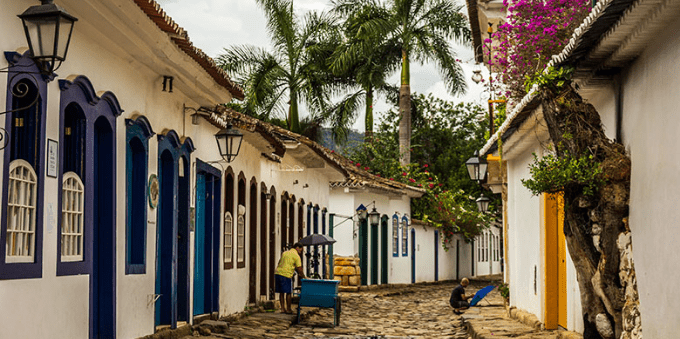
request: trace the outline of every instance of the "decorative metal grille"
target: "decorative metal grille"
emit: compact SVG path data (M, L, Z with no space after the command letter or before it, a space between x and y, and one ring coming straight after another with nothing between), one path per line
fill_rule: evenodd
M232 260L233 252L233 220L232 216L230 212L226 212L224 219L224 245L223 243L224 249L224 263L231 263L233 259Z
M37 176L32 166L26 160L18 159L11 162L9 168L8 193L7 220L6 247L6 262L11 263L30 262L34 262L36 215L36 202Z
M75 172L68 172L63 175L62 202L61 244L61 261L83 261L83 256L84 207L84 186L82 181Z

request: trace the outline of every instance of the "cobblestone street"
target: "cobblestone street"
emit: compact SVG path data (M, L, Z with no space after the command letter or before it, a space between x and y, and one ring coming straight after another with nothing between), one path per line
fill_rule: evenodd
M468 336L460 316L455 315L447 303L454 283L443 283L372 290L355 293L340 293L342 300L342 309L339 327L332 327L333 309L302 308L303 314L307 315L300 324L292 325L296 317L279 313L257 313L230 323L230 329L224 333L212 334L212 338L367 338L371 337L386 338L467 338ZM495 304L502 303L498 294L495 290L488 298L495 299ZM469 288L471 292L482 287L472 284Z
M258 312L248 315L229 316L219 321L208 320L192 327L187 326L171 331L164 331L148 336L143 339L192 339L196 337L207 339L243 338L401 338L508 339L512 338L531 339L583 339L582 335L564 330L544 330L534 315L512 308L507 312L499 292L495 289L475 307L455 316L447 301L455 284L451 282L395 286L349 293L341 292L342 308L339 326L333 327L333 310L303 307L301 324L295 324L296 316L275 312ZM472 280L465 293L470 294L488 285L498 285L498 280Z

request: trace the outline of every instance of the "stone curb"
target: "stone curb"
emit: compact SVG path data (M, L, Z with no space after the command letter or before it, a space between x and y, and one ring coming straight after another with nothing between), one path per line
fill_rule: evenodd
M534 328L538 330L545 330L544 324L539 321L537 317L533 314L516 308L515 306L511 307L506 305L506 316L511 319L518 321L526 325ZM558 339L583 339L582 334L576 332L564 330L558 330Z
M550 339L583 339L582 335L572 331L556 330L545 330L543 324L538 320L536 316L528 312L501 305L490 305L485 307L473 308L465 312L461 317L462 321L466 328L470 339L486 339L509 338L519 337L523 338Z

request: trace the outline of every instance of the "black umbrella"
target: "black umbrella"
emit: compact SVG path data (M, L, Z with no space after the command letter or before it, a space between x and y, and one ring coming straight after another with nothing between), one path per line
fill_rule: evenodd
M302 238L299 242L299 243L306 246L327 245L331 244L336 242L337 241L329 236L322 234L312 234Z

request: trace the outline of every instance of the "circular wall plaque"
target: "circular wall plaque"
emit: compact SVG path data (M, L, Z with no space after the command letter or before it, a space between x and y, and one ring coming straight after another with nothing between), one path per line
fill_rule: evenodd
M159 196L159 186L158 179L156 174L151 174L149 178L148 189L148 196L149 206L152 208L156 208L158 204Z

